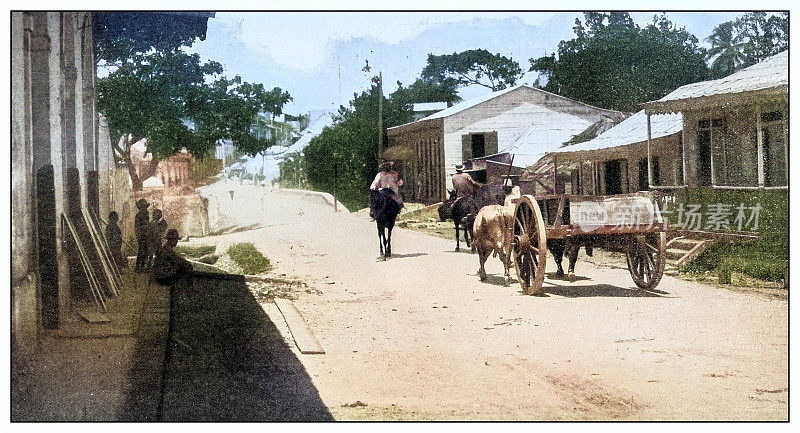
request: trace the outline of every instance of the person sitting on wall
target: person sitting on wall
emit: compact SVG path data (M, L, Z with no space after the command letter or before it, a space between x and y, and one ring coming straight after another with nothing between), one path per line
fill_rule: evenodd
M134 226L138 249L135 269L138 271L145 269L148 265L149 257L150 218L148 208L150 204L144 199L139 199L136 203L137 208L139 209L135 217Z
M106 228L106 239L109 246L112 259L116 262L119 267L123 268L127 267L127 263L123 257L121 251L123 240L121 230L118 224L119 217L117 211L111 211L108 216L108 224Z
M164 244L157 253L153 265L153 277L159 284L166 285L171 285L192 274L193 270L192 264L173 250L177 244L179 239L179 232L175 229L169 229L165 235L166 240Z

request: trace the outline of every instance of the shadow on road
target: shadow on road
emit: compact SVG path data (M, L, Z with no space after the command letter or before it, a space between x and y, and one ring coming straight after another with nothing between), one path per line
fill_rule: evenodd
M501 275L487 274L487 278L483 281L481 283L489 284L502 287L509 287L517 282L516 278L512 276L510 280L510 286L504 286L505 281L504 277ZM476 279L479 279L477 274L478 273L474 274Z
M636 288L626 288L605 284L597 284L573 286L561 285L555 284L551 281L547 281L552 285L545 288L546 293L561 296L574 298L577 297L663 297L658 294Z
M458 251L452 250L447 250L443 252L451 253L462 254L466 254L468 255L477 254L472 252L470 247L464 247L466 248L462 248Z
M546 281L552 280L561 281L569 281L568 277L565 273L565 275L561 277L557 276L555 272L549 272L551 273L546 273ZM590 278L578 275L574 275L574 281L577 281L590 280Z
M389 260L393 259L404 258L409 258L422 256L426 256L429 254L425 253L411 253L407 254L392 254Z
M286 344L280 333L242 281L235 281L194 277L193 284L174 285L172 297L172 326L164 375L164 389L161 421L208 421L324 421L333 420L302 364Z

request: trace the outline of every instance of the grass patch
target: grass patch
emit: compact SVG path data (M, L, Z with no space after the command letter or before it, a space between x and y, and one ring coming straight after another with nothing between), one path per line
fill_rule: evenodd
M214 253L216 249L216 246L209 246L205 245L193 247L194 246L179 245L174 248L174 251L183 256L189 258L197 258L205 256Z
M775 243L761 240L753 242L733 242L721 243L714 245L686 266L681 272L693 274L711 273L716 275L720 284L732 284L734 274L741 274L761 280L773 282L786 281L788 266L788 251Z
M197 259L197 261L202 263L209 264L214 264L218 261L219 257L219 256L211 254L204 256Z
M411 220L423 222L427 222L432 219L435 221L439 221L439 217L437 208L426 209L422 208L418 208L418 209L405 212L399 214L396 221L399 222ZM416 207L416 204L410 203L405 205L406 208L411 208Z
M255 247L252 243L241 243L230 246L227 253L230 257L242 270L246 274L258 274L271 270L272 266L268 258L264 257Z

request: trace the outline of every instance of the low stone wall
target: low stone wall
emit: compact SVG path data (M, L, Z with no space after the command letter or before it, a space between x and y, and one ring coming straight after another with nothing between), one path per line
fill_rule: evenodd
M168 227L177 229L182 236L205 236L210 233L207 201L195 193L184 195L165 195L163 198L163 205L162 210L164 214L164 219L168 222Z
M318 197L328 204L333 207L334 205L334 199L332 195L328 193L324 192L305 190L280 188L279 191L285 192L312 197ZM338 209L345 212L350 213L350 212L340 201L336 201Z

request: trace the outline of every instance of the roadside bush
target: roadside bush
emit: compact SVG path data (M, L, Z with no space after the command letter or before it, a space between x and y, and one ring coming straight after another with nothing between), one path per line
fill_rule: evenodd
M230 257L242 270L246 274L257 274L266 272L272 269L270 261L259 252L252 243L241 243L230 246L227 253Z
M179 245L174 248L175 252L185 257L190 258L198 258L214 253L216 249L216 246L208 246L204 245L195 247L183 245Z

